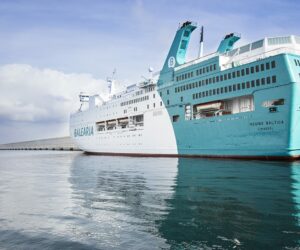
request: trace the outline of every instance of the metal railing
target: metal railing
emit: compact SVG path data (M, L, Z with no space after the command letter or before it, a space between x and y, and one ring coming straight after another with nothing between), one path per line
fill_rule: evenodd
M241 65L253 62L259 60L260 60L273 56L280 54L288 53L295 54L299 54L300 56L300 50L294 48L286 47L281 47L269 51L260 53L256 55L251 56L241 59L234 60L234 58L229 62L222 65L225 69L229 69L229 68L233 67L234 63L236 65Z

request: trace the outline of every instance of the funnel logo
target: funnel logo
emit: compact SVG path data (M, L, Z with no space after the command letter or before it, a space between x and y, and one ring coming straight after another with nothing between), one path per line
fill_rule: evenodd
M175 58L174 57L170 57L168 61L168 67L171 68L175 67Z

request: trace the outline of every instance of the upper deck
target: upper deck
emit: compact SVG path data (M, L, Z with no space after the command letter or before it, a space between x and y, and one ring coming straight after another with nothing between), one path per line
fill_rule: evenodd
M212 53L200 58L198 58L181 65L174 68L174 72L181 71L191 66L200 64L204 64L213 58L219 58L220 64L220 70L228 69L232 67L249 63L272 56L283 53L289 53L296 54L300 55L300 36L290 35L291 36L269 37L265 38L239 47L227 52L221 54L217 52Z

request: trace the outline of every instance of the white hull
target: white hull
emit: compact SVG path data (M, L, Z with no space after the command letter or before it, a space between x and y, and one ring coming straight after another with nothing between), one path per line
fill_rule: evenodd
M97 107L83 112L79 112L71 116L70 123L70 130L71 136L75 141L79 148L86 152L97 153L126 154L139 154L172 155L176 155L178 154L175 136L171 121L167 111L158 93L156 91L151 93L151 97L147 102L136 104L137 110L143 110L139 112L132 111L132 107L128 107L129 113L126 115L138 115L143 114L144 118L144 122L143 126L137 126L130 128L118 128L111 130L97 131L96 124L99 120L103 120L105 116L105 120L117 119L124 112L122 107L120 105L120 101L117 101L114 109L106 109L106 114ZM84 127L93 127L93 135L85 136L75 136L74 130ZM111 116L107 113L112 110L114 115ZM154 103L157 108L152 107ZM155 98L153 98L153 93L155 93ZM101 112L101 117L98 116Z

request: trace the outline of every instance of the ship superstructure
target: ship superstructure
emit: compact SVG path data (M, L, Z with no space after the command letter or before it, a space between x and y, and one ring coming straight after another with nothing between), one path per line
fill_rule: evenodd
M300 70L300 36L268 37L234 49L234 44L241 36L233 33L226 35L220 44L216 52L186 63L186 53L191 34L196 29L196 24L189 22L184 22L178 29L162 69L159 73L156 80L152 78L141 83L127 87L126 91L112 95L108 101L104 101L97 95L88 97L89 109L71 114L70 127L70 134L84 151L92 153L138 155L167 156L180 156L264 158L283 158L294 159L300 156L300 102L299 98Z

